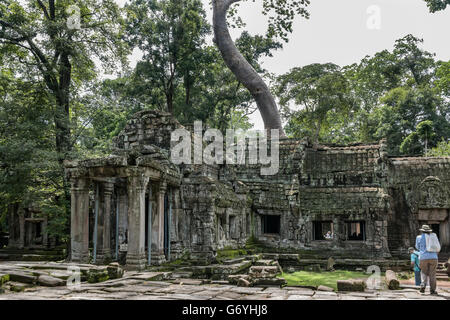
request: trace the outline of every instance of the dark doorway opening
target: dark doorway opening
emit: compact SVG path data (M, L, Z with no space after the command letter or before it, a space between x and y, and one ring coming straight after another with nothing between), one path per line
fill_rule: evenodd
M430 227L432 228L433 232L434 233L436 234L439 240L440 240L440 232L439 234L440 228L440 224L431 224Z
M316 240L332 240L334 235L333 221L314 221L313 224L313 239Z
M262 226L262 233L269 234L279 234L280 232L280 216L276 215L263 215L261 216Z
M354 221L350 222L347 222L347 240L365 241L366 240L365 227L365 222L363 221Z

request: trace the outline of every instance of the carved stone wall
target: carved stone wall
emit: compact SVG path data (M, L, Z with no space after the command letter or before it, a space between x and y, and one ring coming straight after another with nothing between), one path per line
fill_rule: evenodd
M248 150L244 165L174 165L170 160L170 133L181 125L168 114L155 111L137 113L114 141L115 149L111 158L87 160L67 165L69 173L78 177L91 177L105 176L124 179L136 174L142 174L159 184L170 183L172 192L169 201L172 211L168 221L162 220L163 212L162 206L165 189L156 186L151 200L157 208L159 220L153 226L159 237L164 229L161 224L169 223L171 259L188 256L194 259L211 260L220 249L242 247L252 235L274 251L282 249L328 257L386 258L405 255L407 247L413 244L420 223L438 222L444 242L450 239L450 227L448 216L450 193L450 158L388 158L384 140L377 144L337 146L313 146L306 140L281 139L279 150L279 171L274 175L261 175L261 165L248 164ZM142 237L130 236L130 221L125 221L122 214L119 232L122 238L128 233L128 238L140 240L135 255L140 265L144 259ZM130 202L133 191L120 188L118 194L129 198L119 201L119 208L136 208L136 217L142 217L144 208ZM316 235L322 222L333 228L332 238L326 239ZM132 230L143 230L142 221L136 220ZM351 228L358 228L358 238L354 238ZM142 190L140 201L148 198ZM154 241L160 249L162 239Z

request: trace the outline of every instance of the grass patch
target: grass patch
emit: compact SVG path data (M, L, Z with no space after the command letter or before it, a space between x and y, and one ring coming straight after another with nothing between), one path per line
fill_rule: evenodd
M284 273L279 276L282 277L287 281L287 285L290 286L300 285L307 286L313 286L317 287L321 285L327 286L333 288L337 291L337 280L358 279L367 279L370 275L363 272L350 271L342 270L335 270L337 271L329 272L326 271L322 272L299 271L292 273Z

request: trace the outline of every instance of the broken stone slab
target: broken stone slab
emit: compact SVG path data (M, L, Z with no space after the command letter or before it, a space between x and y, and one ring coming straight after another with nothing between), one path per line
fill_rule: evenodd
M42 275L38 277L37 282L40 285L50 287L62 286L66 284L66 281L50 276L44 275Z
M266 259L262 259L260 260L259 260L255 262L255 266L272 266L276 264L276 261L274 260Z
M307 295L288 295L290 296L286 299L289 300L310 300L312 299L311 296Z
M278 272L278 266L252 266L251 268L250 266L249 274L254 278L271 278L275 277Z
M209 271L211 275L222 275L237 274L251 267L252 263L252 262L248 260L247 260L242 261L242 262L230 265L215 265L207 266L206 269L206 275Z
M24 272L22 271L12 270L8 272L9 274L10 281L12 281L24 283L28 283L32 284L36 282L37 277L30 273Z
M209 283L219 285L225 285L229 284L229 281L225 280L213 280Z
M333 292L335 290L332 288L327 286L321 285L319 285L317 289L319 291L329 292Z
M270 286L275 286L280 287L286 284L287 283L285 279L283 278L258 278L253 280L253 285L256 286L261 286L265 287Z
M186 272L172 272L171 277L171 278L175 279L182 278L191 278L193 274L194 273L190 272L184 271Z
M230 265L242 262L247 258L245 257L238 257L240 258L230 259L223 261L223 264L228 265Z
M30 288L31 286L31 284L27 284L18 282L12 282L12 281L8 283L9 289L10 291L15 292L23 292L26 288Z
M140 272L142 273L137 273L125 276L125 279L143 280L146 281L157 281L166 280L170 278L171 278L172 273L170 272Z
M179 278L181 279L177 279L173 281L170 281L175 284L186 285L199 285L203 284L203 282L202 280L194 279L187 279Z
M242 287L249 287L251 286L251 282L243 278L239 278L237 282L237 286Z
M364 292L364 291L366 287L366 283L364 280L356 279L352 279L348 280L338 280L337 283L337 290L340 291L360 292Z
M237 285L239 279L244 279L248 281L250 281L250 275L246 274L240 274L236 275L229 275L227 278L229 283L232 284Z
M92 269L105 268L87 264L58 263L20 263L15 266L35 270L41 270L45 272L50 272L51 270L65 272L63 271L69 272L74 268L78 268L80 272L82 277L87 277L90 270Z

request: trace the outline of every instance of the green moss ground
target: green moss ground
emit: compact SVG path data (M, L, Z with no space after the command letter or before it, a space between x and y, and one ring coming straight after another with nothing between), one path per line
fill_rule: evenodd
M292 273L284 273L279 276L282 277L286 280L288 286L293 286L297 285L318 287L320 285L328 286L337 290L337 280L358 279L367 279L370 275L363 272L349 271L341 270L337 270L332 272L321 272L299 271Z

